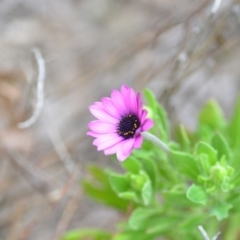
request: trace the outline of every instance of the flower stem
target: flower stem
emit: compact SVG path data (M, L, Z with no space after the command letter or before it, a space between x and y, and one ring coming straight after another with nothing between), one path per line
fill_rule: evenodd
M206 232L202 226L198 226L198 228L200 231L205 240L210 240L207 233ZM213 240L217 240L217 239L220 234L220 232L219 232L211 239Z
M200 231L205 240L210 240L206 232L202 226L198 226L198 228Z
M158 138L154 135L148 132L142 132L142 136L146 139L156 144L157 145L166 152L169 152L170 150L168 146Z

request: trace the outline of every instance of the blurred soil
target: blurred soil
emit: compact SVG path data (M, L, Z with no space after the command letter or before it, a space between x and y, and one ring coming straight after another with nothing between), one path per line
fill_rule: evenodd
M182 123L191 129L195 128L198 111L207 99L214 98L220 103L227 117L229 117L240 88L240 1L223 0L216 14L210 14L214 1L200 0L169 1L165 0L50 0L1 0L0 5L0 208L0 240L58 240L67 229L87 227L99 227L113 230L115 222L124 216L114 210L97 204L85 197L79 185L80 180L87 176L86 165L92 163L102 166L118 167L109 158L98 152L92 145L92 139L86 136L87 124L92 118L87 107L104 96L108 96L113 88L119 88L122 84L126 84L141 92L147 86L155 92L159 100L166 108L173 124ZM45 98L44 105L39 120L27 129L19 129L17 124L31 117L36 105L36 92L38 69L32 50L35 46L40 50L46 62Z

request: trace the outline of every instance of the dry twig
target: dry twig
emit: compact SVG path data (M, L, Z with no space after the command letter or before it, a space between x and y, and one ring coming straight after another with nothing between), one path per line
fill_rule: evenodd
M27 120L18 124L18 128L22 129L30 127L30 126L36 122L39 117L43 107L44 103L44 91L45 73L45 61L39 49L37 48L35 48L32 50L33 52L38 65L38 69L37 88L37 101L36 105L34 109L33 115Z

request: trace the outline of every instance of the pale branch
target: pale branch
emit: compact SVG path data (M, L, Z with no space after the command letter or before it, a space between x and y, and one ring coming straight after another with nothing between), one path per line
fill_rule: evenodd
M35 49L32 49L34 55L37 63L38 65L38 69L37 88L37 102L32 115L30 118L25 121L18 124L18 128L22 129L30 127L30 126L36 122L39 117L43 107L44 103L44 91L45 73L45 61L39 49L37 48L33 48Z
M211 10L211 14L214 15L216 14L219 9L219 8L221 4L221 0L215 0L212 6Z

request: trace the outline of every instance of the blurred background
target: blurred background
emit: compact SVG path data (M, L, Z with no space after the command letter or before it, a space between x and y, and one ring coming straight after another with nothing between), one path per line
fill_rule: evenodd
M93 202L84 195L79 184L82 178L87 177L86 166L91 163L108 167L114 165L111 160L93 147L91 138L86 136L88 122L93 119L87 107L104 96L109 96L112 89L118 89L122 84L126 84L141 92L146 86L154 91L159 100L166 108L173 126L180 123L185 125L190 129L194 129L201 106L210 98L215 98L223 108L226 118L230 116L240 88L240 0L114 0L40 0L0 0L0 240L58 240L68 229L88 227L99 227L105 229L112 229L117 221L125 216L113 210ZM39 50L45 62L46 72L44 91L44 106L40 107L41 113L31 126L20 130L18 124L30 118L38 108L38 63L35 48Z

